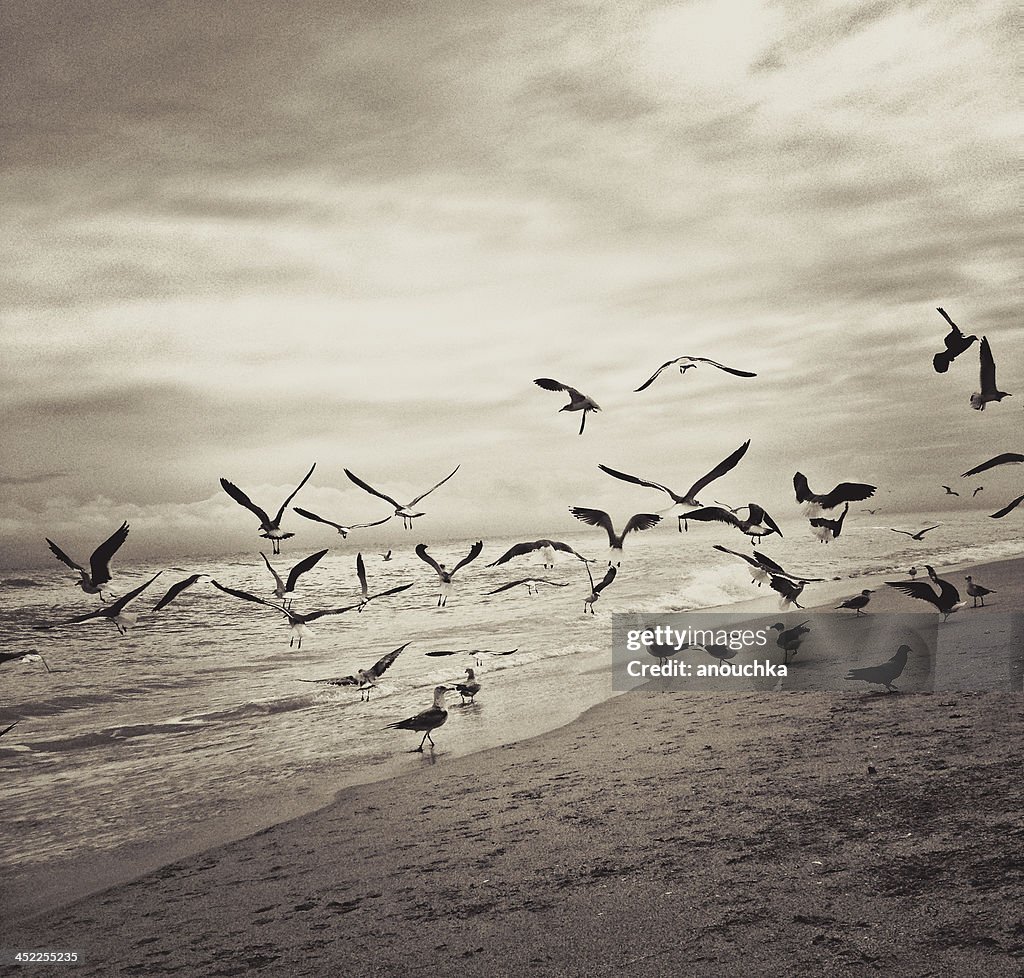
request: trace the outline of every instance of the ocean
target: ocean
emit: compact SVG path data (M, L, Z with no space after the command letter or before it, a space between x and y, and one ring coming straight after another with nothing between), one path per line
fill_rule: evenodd
M590 590L583 564L562 553L554 570L543 570L538 552L492 569L485 566L522 538L486 540L482 557L459 572L447 608L436 608L437 576L413 554L414 544L432 538L426 517L387 563L355 533L333 544L327 556L299 582L294 606L304 612L356 603L355 554L362 549L371 593L415 581L407 592L371 603L366 610L318 619L300 648L289 648L289 623L272 609L231 598L202 580L157 614L150 610L173 583L197 571L272 600L272 582L255 545L251 553L181 560L165 567L115 557L112 590L121 595L162 569L162 575L131 605L139 620L124 637L105 619L39 632L32 625L74 617L98 606L63 566L5 571L0 592L5 651L39 652L47 662L0 664L0 728L21 721L0 742L3 910L15 913L93 888L107 880L112 862L142 870L318 808L348 785L415 771L449 757L522 739L568 722L611 694L611 613L678 610L731 605L757 598L770 607L776 598L751 584L744 562L711 549L714 543L749 553L746 537L726 526L693 524L681 535L673 519L626 540L622 567L589 616L582 609ZM830 582L807 586L800 603L810 605L859 590L859 576L904 572L913 564L941 567L1018 556L1024 551L1019 525L975 512L930 512L881 517L851 511L840 540L820 545L797 519L784 525L785 539L769 538L761 549L794 573ZM434 685L462 680L466 667L474 667L483 685L475 704L462 706L457 693L448 693L449 720L433 734L437 751L411 754L421 735L385 727L430 706ZM365 703L355 688L299 682L355 673L404 643L409 643ZM603 530L582 529L555 535L591 558L599 580L608 554ZM530 575L565 584L529 595L521 588L485 597L502 583ZM450 566L468 551L471 540L430 543L430 553ZM273 563L281 574L314 549L290 540ZM430 650L517 650L503 657L428 657ZM890 531L891 520L903 529L943 524L920 543Z

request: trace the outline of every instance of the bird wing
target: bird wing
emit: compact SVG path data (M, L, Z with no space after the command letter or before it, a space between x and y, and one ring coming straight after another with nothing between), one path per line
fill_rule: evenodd
M986 461L963 473L961 477L966 477L980 473L994 467L1004 464L1009 464L1024 463L1024 454L1014 453L1003 453Z
M893 528L890 528L892 532L895 532L913 537L913 533L906 531Z
M700 357L681 357L680 359L686 359L695 362L700 362L707 363L721 370L736 376L749 378L757 376L756 373L729 367L711 359Z
M291 618L284 609L277 605L264 599L243 590L226 587L214 579L211 579L211 583L218 589L227 594L246 601L262 604Z
M569 393L571 398L575 399L584 397L577 390L550 378L538 378L533 381L536 385L546 390L553 391L563 391Z
M490 595L505 591L526 583L530 579L518 579L520 580L513 581L503 585L491 591L485 592L485 595Z
M491 567L503 564L514 557L529 553L546 546L558 551L570 553L579 558L584 560L573 548L562 542L550 540L538 540L531 542L526 542L515 545L499 558L487 566Z
M359 679L355 676L350 675L343 677L310 679L298 678L298 681L309 683L327 684L338 686L358 685Z
M135 588L101 610L109 617L116 617L127 605L131 601L140 594L153 583L162 572L156 574L143 584Z
M885 582L887 586L891 586L912 597L927 601L937 607L941 606L939 597L928 582L922 581L907 581L905 582Z
M652 376L633 392L641 392L651 385L658 376L667 368L679 362L684 359L690 359L686 357L679 357L665 363L656 370Z
M13 722L2 730L0 730L0 737L6 734L16 726L22 720L18 719Z
M357 576L359 580L361 593L364 602L368 600L368 587L365 567L361 553L357 553L356 568Z
M379 659L366 673L374 678L378 678L387 670L400 654L410 643L406 643L389 653Z
M752 503L748 505L749 512L748 519L751 525L766 525L778 535L783 536L781 530L771 516L759 505Z
M761 561L752 557L732 550L721 545L715 544L712 548L732 555L742 559L750 565L756 567L761 567ZM781 572L782 568L775 565L776 569Z
M623 538L630 532L650 529L663 519L660 515L645 513L640 513L632 516L627 523L622 534Z
M926 533L934 529L939 527L941 525L935 525L918 531L918 536L922 536Z
M125 541L129 531L129 525L124 521L122 526L116 531L94 551L90 559L92 583L97 586L109 582L111 578L109 563L112 557Z
M293 511L307 519L325 524L339 530L342 529L342 525L333 521L324 518L310 511L297 507L293 507Z
M285 585L283 580L275 569L270 563L269 560L264 552L260 551L268 570L274 578L276 583L276 589L283 592L285 589Z
M152 609L154 612L160 610L169 604L183 591L195 584L204 574L195 574L178 582L171 586L166 593Z
M732 513L727 510L720 507L702 507L680 515L680 517L684 522L691 519L699 521L714 521L726 523L735 526L739 526L741 521Z
M809 501L816 501L816 495L811 491L806 477L799 471L794 474L793 481L797 502L801 503Z
M573 516L585 523L605 529L609 539L609 546L615 546L615 532L609 514L604 511L580 507L570 507L570 511Z
M623 481L638 485L657 489L666 493L675 500L676 494L669 488L661 484L636 477L619 471L602 464L598 464L599 469L612 476Z
M948 581L934 576L932 579L939 589L939 598L941 603L950 607L960 601L960 594L956 587Z
M392 519L394 514L389 514L388 516L381 520L374 521L372 522L352 524L349 528L350 529L371 527L376 525L380 525Z
M937 312L944 318L956 335L963 336L962 332L958 326L952 320L942 307L937 307Z
M451 573L453 575L462 567L470 563L478 557L482 551L483 547L482 541L478 541L473 544L468 555L456 564Z
M1024 495L1020 495L1013 500L1004 507L995 513L990 514L990 518L998 519L1006 515L1018 506L1024 499Z
M310 469L297 486L281 505L276 516L275 523L279 524L286 508L294 497L310 478L315 468L316 464L314 462Z
M357 604L340 608L326 609L301 616L304 622L313 621L325 616L330 615L342 614L352 610L357 610L360 606Z
M716 480L735 467L745 454L751 441L747 439L741 446L693 484L689 490L687 498L696 498L696 493L712 482Z
M324 549L305 558L296 564L289 573L285 590L288 592L292 592L299 577L317 564L329 550Z
M366 599L367 601L374 600L378 598L388 596L402 592L414 586L415 582L407 584L401 585L375 594Z
M74 561L67 555L52 541L46 538L50 550L60 561L72 569L85 573L85 568Z
M261 522L262 525L270 525L270 520L266 512L261 508L252 502L246 493L234 484L221 477L220 483L225 492L239 504L253 512Z
M429 494L453 477L459 469L461 465L461 462L451 473L429 489L412 500L408 505L410 507L415 505Z
M346 476L355 484L369 493L383 499L391 504L397 509L402 508L401 504L389 496L375 489L364 482L347 469L344 469Z
M759 551L755 550L753 552L757 564L764 570L769 571L788 577L794 577L794 575L790 574L776 562Z
M424 544L418 544L415 549L415 553L422 560L428 564L440 575L443 573L439 565L434 558L427 553L427 546Z
M995 364L987 338L983 336L980 346L980 389L983 394L993 394L997 393L995 373Z
M874 495L877 487L868 484L843 482L839 484L828 493L817 497L818 503L825 509L833 508L844 502L862 501Z
M593 591L598 594L614 580L617 570L614 566L610 566L601 582L593 587Z

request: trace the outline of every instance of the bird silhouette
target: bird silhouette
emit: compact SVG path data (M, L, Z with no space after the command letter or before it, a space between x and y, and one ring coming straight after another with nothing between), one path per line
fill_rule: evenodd
M600 406L590 397L571 387L549 378L539 378L533 381L538 386L546 390L567 393L571 401L560 409L560 411L582 411L581 425L579 431L579 436L583 433L588 412L597 412L601 410Z
M901 676L906 666L909 654L912 650L910 646L904 644L900 646L894 655L887 661L879 665L849 670L845 680L857 680L873 684L885 686L890 692L900 692L897 688L893 686L893 682Z
M978 338L974 335L966 336L941 307L936 309L951 327L949 332L944 339L945 350L934 355L933 360L933 367L937 373L946 373L954 359L967 350Z
M1005 397L1013 395L999 390L996 383L995 365L987 337L983 337L980 346L980 391L972 394L970 398L970 405L977 410L984 410L987 403L994 401L998 403Z
M76 584L86 593L99 595L101 600L105 600L102 593L102 586L111 580L110 561L124 542L129 532L129 525L125 521L121 527L95 549L90 558L90 567L88 571L71 558L52 541L46 538L49 548L56 558L72 569L78 571L81 579Z
M633 392L641 392L650 386L665 369L679 363L679 374L684 374L689 369L694 369L701 363L706 363L720 370L739 377L750 378L757 377L756 373L726 366L718 362L704 357L680 356L661 365L650 378Z
M293 537L294 533L282 531L280 526L283 515L290 502L309 479L316 467L315 462L298 485L281 505L275 517L271 519L265 510L254 504L247 494L237 486L222 477L219 482L224 491L241 506L250 510L260 521L260 536L273 542L273 554L280 554L280 541Z

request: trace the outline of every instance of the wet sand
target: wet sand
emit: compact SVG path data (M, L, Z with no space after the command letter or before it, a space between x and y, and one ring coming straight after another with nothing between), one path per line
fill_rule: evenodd
M535 739L461 757L447 755L441 735L435 755L408 755L408 775L345 789L329 807L179 862L37 918L4 922L0 947L78 950L80 975L393 975L397 974L731 976L755 967L761 975L1017 976L1024 947L1018 912L1024 898L1024 781L1021 776L1022 696L1017 692L887 694L860 688L841 693L679 693L635 691L600 704L569 725ZM1007 611L1024 609L1024 560L984 565L974 576L999 593L988 608L958 612L943 635L984 634L991 649L1011 663L1020 628L1006 627ZM873 598L874 611L917 611L919 603L885 588ZM843 582L842 597L873 584ZM962 575L936 568L962 588Z

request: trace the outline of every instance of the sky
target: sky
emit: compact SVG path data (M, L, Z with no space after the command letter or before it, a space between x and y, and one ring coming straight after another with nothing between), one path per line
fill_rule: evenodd
M747 458L703 496L766 505L780 522L796 513L791 476L800 469L819 492L841 481L872 481L889 511L928 509L966 467L1022 445L1024 335L1019 326L1019 115L1015 89L1014 6L1008 3L585 2L167 2L8 0L0 10L0 177L7 216L0 254L1 566L52 563L44 536L83 557L127 518L134 558L258 548L255 519L219 489L225 476L273 512L314 461L318 468L294 503L347 524L383 518L390 508L348 482L344 468L404 503L460 465L459 474L424 501L415 542L471 535L555 536L576 527L569 505L606 507L616 520L663 507L663 496L603 476L598 462L683 489L749 438ZM992 345L1000 388L1017 395L976 413L967 402L978 385L977 344L940 377L930 368L947 328L936 307ZM758 373L743 380L704 366L633 392L661 363L686 353ZM558 413L567 398L532 385L547 376L589 393L602 407L578 437L578 415ZM396 520L365 540L406 541ZM285 525L315 543L311 525L292 515ZM1020 475L992 473L1011 499Z

